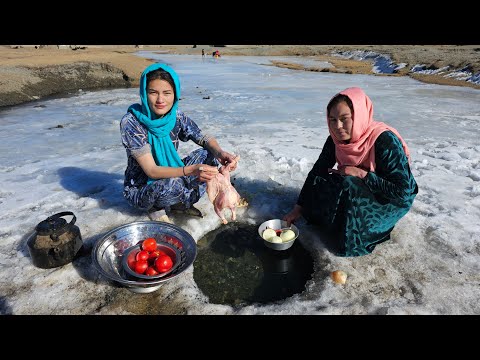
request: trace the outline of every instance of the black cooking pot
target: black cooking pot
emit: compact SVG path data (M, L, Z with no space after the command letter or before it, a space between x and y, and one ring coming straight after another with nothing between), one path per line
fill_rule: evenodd
M76 216L71 212L62 212L51 216L39 223L36 227L34 236L31 236L27 243L31 258L35 266L46 269L61 266L70 263L83 245L80 230L75 224ZM73 216L72 220L68 223L63 217L69 215Z

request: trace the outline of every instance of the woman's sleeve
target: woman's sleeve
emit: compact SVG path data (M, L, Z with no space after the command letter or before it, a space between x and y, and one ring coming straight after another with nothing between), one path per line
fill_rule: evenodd
M297 204L303 207L305 200L311 196L312 187L317 176L326 176L328 173L328 168L332 168L336 164L335 151L335 145L331 137L332 136L328 136L320 155L306 179L303 186L297 201Z
M121 134L122 142L127 151L132 154L135 158L151 151L150 149L150 145L148 142L148 135L146 131L133 115L128 113L121 119L120 126L120 130Z
M374 195L394 202L401 206L405 202L414 194L418 192L418 188L415 180L411 172L407 157L405 154L401 141L391 131L384 131L377 139L375 143L375 158L376 168L375 172L369 172L364 179L365 183Z
M190 118L182 112L178 112L178 119L180 123L180 131L178 135L179 139L184 142L191 140L200 146L205 147L206 143L213 137L213 135L207 134L203 134L201 130L195 122Z

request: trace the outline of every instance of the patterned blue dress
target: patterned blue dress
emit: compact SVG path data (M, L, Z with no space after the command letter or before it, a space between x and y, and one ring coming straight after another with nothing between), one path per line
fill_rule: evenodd
M120 129L122 141L127 153L127 167L125 171L124 188L123 195L131 205L141 210L160 209L167 208L172 205L180 203L184 204L185 208L189 208L203 196L206 190L206 183L198 181L196 176L185 176L174 178L159 179L147 185L148 178L135 158L151 151L146 127L138 121L134 115L129 112L120 120ZM203 147L192 152L182 160L187 165L202 163L218 167L219 163L210 151L204 148L207 143L213 136L202 133L196 123L182 112L177 110L176 124L170 133L170 138L178 151L179 141L186 142L190 140Z
M376 167L375 172L371 172L363 179L352 176L343 176L336 174L329 174L327 170L335 165L335 144L329 135L316 163L308 175L298 199L297 204L303 207L303 215L309 223L319 225L319 231L324 233L326 242L331 244L334 252L340 256L359 256L371 253L377 244L390 239L390 234L397 222L409 211L418 192L418 186L412 174L400 140L391 131L385 131L376 140L374 146Z

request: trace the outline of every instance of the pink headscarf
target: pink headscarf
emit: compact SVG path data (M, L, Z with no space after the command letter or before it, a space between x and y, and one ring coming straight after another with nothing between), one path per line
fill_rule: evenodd
M351 138L348 144L343 143L335 137L329 126L329 132L336 146L336 157L338 166L355 166L360 167L366 170L375 171L375 157L374 144L379 135L385 131L390 130L399 138L402 143L406 155L410 163L410 154L406 144L396 129L381 122L373 121L373 105L369 97L365 94L363 90L357 87L352 87L346 89L339 93L348 96L353 104L354 111ZM327 124L329 125L328 117L327 113Z

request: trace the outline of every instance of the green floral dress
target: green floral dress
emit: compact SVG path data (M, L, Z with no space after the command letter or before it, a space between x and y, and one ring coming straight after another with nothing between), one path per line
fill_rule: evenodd
M319 226L320 231L324 231L327 238L334 243L334 251L340 256L359 256L371 253L377 244L390 239L390 234L396 224L410 209L418 191L418 187L409 167L408 161L399 139L391 131L385 131L377 139L374 146L376 167L375 172L371 172L363 179L352 176L343 176L336 174L329 174L327 170L336 164L335 153L335 145L330 135L329 136L317 161L305 181L297 202L303 209L303 215L308 222Z

